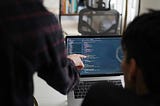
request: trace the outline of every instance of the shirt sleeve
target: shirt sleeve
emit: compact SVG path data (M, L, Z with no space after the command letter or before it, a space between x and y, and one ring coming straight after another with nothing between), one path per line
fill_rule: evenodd
M68 59L66 55L64 43L64 39L61 28L59 25L57 20L55 16L51 14L46 20L46 21L50 21L50 24L46 27L49 27L42 30L45 30L40 33L42 34L39 38L39 46L36 52L38 66L38 76L42 78L51 86L55 89L64 94L68 93L74 86L78 81L79 77L79 73L76 68L72 60Z
M16 55L18 57L22 56L20 60L17 59L18 62L17 67L19 67L21 63L23 68L22 67L23 72L30 73L26 75L25 76L30 76L36 71L37 71L39 77L40 77L46 81L49 85L63 94L65 94L69 92L74 86L78 81L79 77L79 74L74 64L71 60L67 59L63 36L61 27L55 15L49 12L48 11L41 3L34 3L30 2L32 3L25 3L16 9L11 9L10 12L9 16L6 17L4 22L7 30L7 34L11 34L10 38L12 41L16 50L20 55ZM27 80L32 78L28 77L27 79ZM19 11L19 8L20 8L21 11Z

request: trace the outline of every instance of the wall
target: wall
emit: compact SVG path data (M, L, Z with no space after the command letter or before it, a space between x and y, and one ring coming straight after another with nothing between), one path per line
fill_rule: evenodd
M141 8L140 13L143 13L149 11L147 9L151 8L152 9L160 9L160 0L141 0Z
M44 0L44 4L49 11L51 11L51 12L56 14L57 16L59 13L59 0L54 1L56 0Z

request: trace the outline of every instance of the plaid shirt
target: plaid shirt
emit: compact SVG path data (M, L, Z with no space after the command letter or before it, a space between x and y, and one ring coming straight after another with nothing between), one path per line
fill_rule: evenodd
M47 83L55 89L64 94L68 93L74 86L78 80L79 74L75 67L73 62L66 58L64 43L64 38L62 34L62 31L55 16L51 13L47 11L40 0L4 0L0 6L0 50L1 72L1 76L0 81L2 86L0 88L0 104L4 104L6 106L33 106L33 97L32 99L33 91L33 75L36 71L40 77L44 79Z

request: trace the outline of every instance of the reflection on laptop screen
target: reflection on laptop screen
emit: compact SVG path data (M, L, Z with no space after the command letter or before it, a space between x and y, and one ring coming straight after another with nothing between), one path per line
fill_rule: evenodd
M121 60L123 56L122 50L121 47L121 37L79 37L75 38L69 37L71 38L67 38L67 50L68 54L72 54L76 53L79 54L83 54L87 56L87 58L83 59L84 65L85 63L85 67L80 73L80 75L100 75L113 74L117 74L122 73L120 66Z

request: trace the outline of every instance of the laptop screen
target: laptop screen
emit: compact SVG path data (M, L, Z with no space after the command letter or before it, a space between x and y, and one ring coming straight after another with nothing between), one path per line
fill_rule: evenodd
M123 55L121 47L121 37L119 36L81 36L69 36L66 38L67 44L67 53L70 54L82 54L87 56L88 57L83 59L83 60L85 67L80 73L81 76L86 75L105 75L118 74L122 74L122 72L120 66L120 65Z

